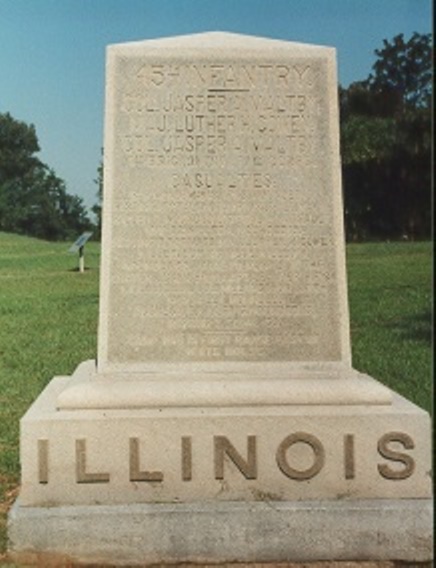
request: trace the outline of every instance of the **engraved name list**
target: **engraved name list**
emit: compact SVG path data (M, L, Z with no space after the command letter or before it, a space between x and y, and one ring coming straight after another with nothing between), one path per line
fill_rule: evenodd
M111 315L118 331L108 346L114 361L315 361L340 359L340 339L332 330L338 328L338 292L336 288L333 222L333 207L330 200L320 198L332 185L330 157L322 141L329 136L328 108L319 95L319 88L326 71L324 61L276 64L228 63L168 64L164 62L148 63L130 61L122 63L126 88L116 91L118 150L115 154L112 231L112 266L118 266L112 277Z

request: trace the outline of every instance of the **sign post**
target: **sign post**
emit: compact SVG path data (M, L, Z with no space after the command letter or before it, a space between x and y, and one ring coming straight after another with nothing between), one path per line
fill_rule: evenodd
M70 247L69 252L74 253L79 251L79 273L83 273L85 270L84 251L84 247L86 243L92 235L92 232L85 232L76 240L74 244Z

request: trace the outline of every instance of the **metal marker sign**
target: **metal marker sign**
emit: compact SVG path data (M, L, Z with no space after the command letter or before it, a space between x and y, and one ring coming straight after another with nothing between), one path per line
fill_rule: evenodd
M91 232L85 232L76 240L74 244L70 247L69 252L74 253L79 251L79 272L83 273L85 269L84 258L84 246L89 239L93 233Z
M90 232L84 232L74 243L70 248L68 252L74 253L79 251L86 243L92 235L94 233Z

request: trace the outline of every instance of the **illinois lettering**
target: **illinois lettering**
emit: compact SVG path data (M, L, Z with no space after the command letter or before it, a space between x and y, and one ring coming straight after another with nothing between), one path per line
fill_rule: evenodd
M259 447L267 441L259 435L248 434L244 443L232 441L229 436L220 434L210 437L211 450L213 479L220 481L228 480L236 474L242 480L257 480L264 469L272 467L291 482L307 482L319 476L333 458L327 456L325 445L320 437L304 431L297 431L285 436L275 447L271 448L271 463L262 463L259 459ZM404 432L392 431L385 434L376 441L375 447L378 458L372 465L380 477L388 481L397 482L407 479L414 474L416 466L413 454L415 443L411 436ZM150 469L146 466L147 456L147 440L143 440L136 436L132 436L126 442L129 459L126 469L129 483L162 484L166 478L165 469ZM74 458L75 483L80 484L92 484L111 483L110 465L111 461L108 447L106 470L95 471L90 469L88 465L92 449L85 438L75 439ZM197 474L199 462L205 458L197 451L194 436L181 436L177 455L173 456L181 481L188 483L202 482ZM356 454L359 445L354 433L345 433L334 457L342 463L342 480L353 480L366 475L368 471L357 467ZM38 483L45 485L50 484L50 462L54 458L50 450L50 441L46 439L37 440ZM297 448L306 450L305 459L301 462Z

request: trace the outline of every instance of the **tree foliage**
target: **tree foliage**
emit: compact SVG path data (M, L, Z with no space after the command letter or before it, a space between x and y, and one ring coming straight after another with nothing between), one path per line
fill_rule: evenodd
M97 185L97 203L93 205L92 210L96 218L96 228L97 238L101 238L102 220L102 212L103 190L103 172L104 174L103 158L98 165L97 172L97 177L94 181Z
M430 34L424 35L414 33L407 42L401 33L390 41L384 40L382 49L376 49L377 59L373 66L373 71L365 81L353 83L348 89L340 89L342 154L347 237L351 240L374 238L429 238L431 230L430 210L431 206L431 73L432 51Z
M432 50L430 34L422 35L415 32L406 43L403 34L396 35L391 42L383 39L383 48L374 50L378 58L373 66L373 72L368 78L368 83L372 92L385 98L393 104L392 113L409 109L428 108L430 104L432 73Z
M0 230L19 233L52 240L72 238L82 231L90 228L91 224L82 201L79 197L68 194L65 184L56 174L35 155L40 149L34 126L14 119L10 114L0 114Z

